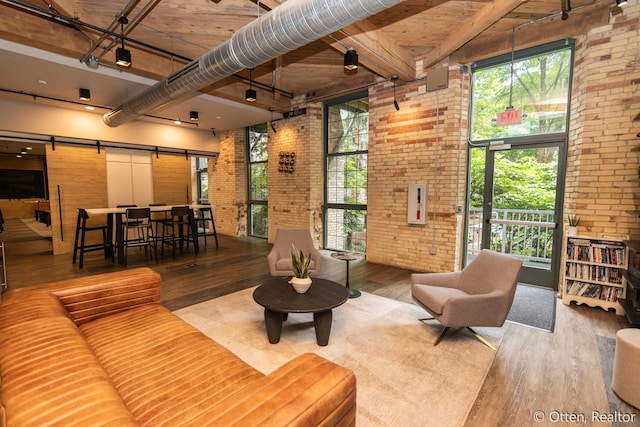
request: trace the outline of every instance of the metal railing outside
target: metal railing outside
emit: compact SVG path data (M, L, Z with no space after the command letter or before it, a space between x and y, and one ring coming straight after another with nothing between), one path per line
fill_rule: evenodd
M540 268L550 268L551 264L553 240L553 234L556 227L555 220L555 214L553 210L531 210L493 209L490 224L486 224L483 220L483 213L482 208L471 208L469 214L469 222L467 236L467 261L471 260L481 251L482 230L485 225L491 226L490 249L499 252L513 255L523 260L524 265Z

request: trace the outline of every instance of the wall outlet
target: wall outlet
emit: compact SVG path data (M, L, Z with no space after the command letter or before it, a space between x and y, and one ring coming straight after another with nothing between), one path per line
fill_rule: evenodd
M437 253L437 248L435 247L431 247L429 251L430 255L436 255Z

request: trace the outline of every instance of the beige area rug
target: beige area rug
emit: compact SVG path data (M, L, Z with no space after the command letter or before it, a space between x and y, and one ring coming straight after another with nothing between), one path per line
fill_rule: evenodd
M432 345L442 328L434 320L425 325L416 319L426 316L424 312L416 306L365 293L333 310L332 329L328 347L316 345L312 314L290 314L283 327L279 344L269 344L266 335L262 308L252 299L252 288L175 311L177 315L232 351L252 366L267 374L297 355L308 352L314 352L354 371L357 382L357 425L366 427L381 426L463 426L496 353L478 341L467 331L460 331L436 346ZM497 348L504 334L501 328L476 328Z
M38 221L33 218L21 218L21 221L26 225L33 231L43 238L51 239L52 235L51 228L50 226L46 226L45 224Z

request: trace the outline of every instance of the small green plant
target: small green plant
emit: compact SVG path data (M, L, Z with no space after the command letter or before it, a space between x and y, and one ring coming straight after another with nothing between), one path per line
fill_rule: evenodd
M303 253L297 248L292 243L291 257L291 261L293 273L296 278L309 278L309 269L312 257L312 255L310 252L308 257L305 257Z
M569 226L578 226L580 222L580 218L575 215L570 215L568 216Z

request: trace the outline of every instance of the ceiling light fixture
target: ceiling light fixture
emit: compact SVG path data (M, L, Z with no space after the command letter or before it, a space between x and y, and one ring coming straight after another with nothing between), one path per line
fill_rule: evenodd
M116 49L116 64L122 67L128 68L131 67L131 54L129 50L125 49L124 42L124 25L129 23L127 17L123 15L117 20L121 25L121 33L122 31L121 40L121 47Z
M177 120L176 121L175 119L174 124L179 125L183 124L181 123L183 122L179 119Z
M271 118L270 122L270 126L274 133L277 133L277 130L274 124L273 119L273 114L275 110L272 106L270 109L269 108Z
M90 101L91 99L90 91L89 89L81 88L79 90L79 99L85 101Z
M249 71L250 75L249 82L249 89L247 89L245 94L245 98L247 102L255 102L257 99L257 95L256 91L252 89L252 68L250 68Z
M396 98L396 81L398 78L398 76L396 75L392 75L391 78L393 82L393 103L396 110L397 111L401 110L400 109L399 105Z
M199 119L199 113L196 111L190 111L189 116L190 114L190 120L193 121L198 121Z
M358 55L355 49L353 48L348 48L344 56L344 68L351 71L358 68Z
M564 7L562 11L562 15L561 19L563 20L567 20L569 16L569 13L572 9L570 0L564 0Z
M22 148L20 154L25 155L27 154L27 150L26 148Z
M87 67L94 69L97 69L99 66L99 60L93 56L91 56L87 61L86 63Z
M621 7L627 4L627 0L616 0L616 3L618 7Z

